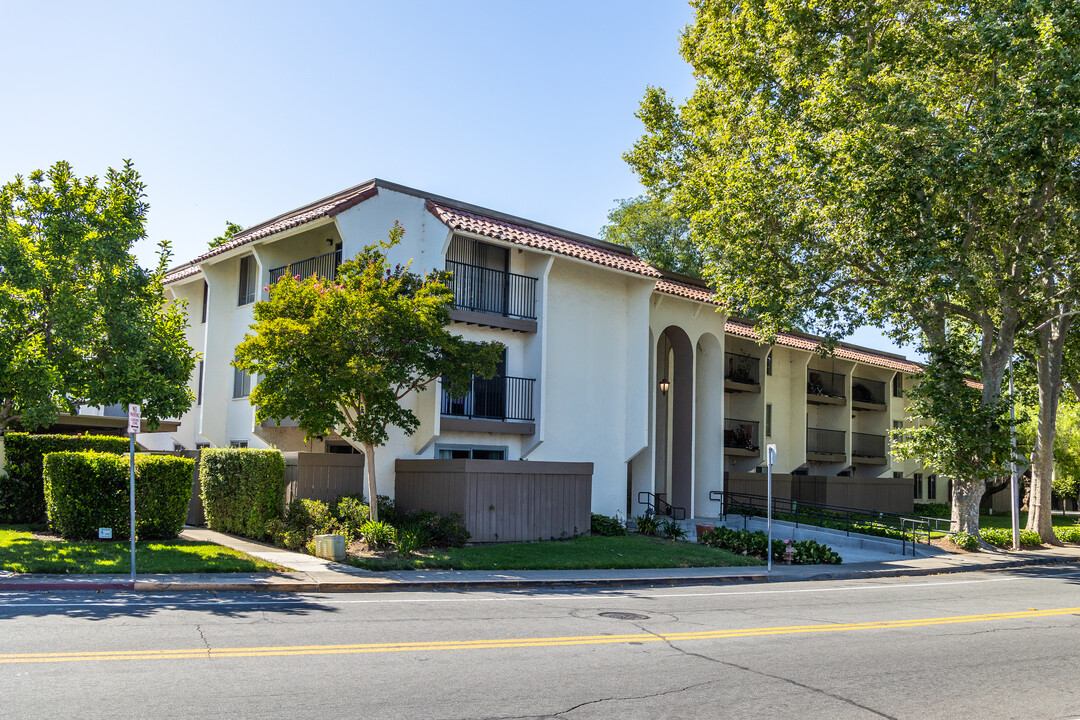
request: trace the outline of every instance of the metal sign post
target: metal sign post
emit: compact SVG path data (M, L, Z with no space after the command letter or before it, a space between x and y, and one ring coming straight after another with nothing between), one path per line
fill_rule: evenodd
M137 404L130 404L128 410L128 426L130 457L129 500L130 520L130 555L131 577L133 583L136 578L136 552L135 547L136 539L135 516L135 435L139 432L141 421L141 407Z
M1012 455L1010 465L1010 508L1013 540L1012 545L1012 551L1020 551L1019 532L1019 493L1016 468L1016 441L1014 388L1013 383L1013 369L1012 358L1010 354L1009 363L1009 381L1011 436L1011 445Z
M772 469L776 462L776 444L769 444L767 447L767 535L768 539L767 550L767 572L771 573L772 563L772 552L771 548L772 534Z

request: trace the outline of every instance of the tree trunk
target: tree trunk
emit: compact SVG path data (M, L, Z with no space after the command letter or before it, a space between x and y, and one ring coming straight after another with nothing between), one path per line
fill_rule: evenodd
M1036 360L1039 399L1037 429L1033 452L1031 458L1031 486L1030 505L1026 529L1037 533L1043 542L1056 545L1061 544L1053 533L1052 522L1052 484L1054 465L1054 440L1056 432L1056 419L1062 386L1061 377L1064 344L1070 318L1064 317L1047 322L1039 331L1039 344Z
M978 537L980 504L985 486L984 481L977 481L954 479L952 483L952 493L951 532L965 532Z
M378 522L378 506L376 484L374 455L375 451L374 446L368 443L364 443L365 464L367 477L370 520Z

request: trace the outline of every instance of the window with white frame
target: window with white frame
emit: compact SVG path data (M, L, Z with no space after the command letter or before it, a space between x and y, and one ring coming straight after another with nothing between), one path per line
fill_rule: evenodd
M249 255L240 259L239 283L238 304L240 306L254 302L257 282L257 264L254 257Z

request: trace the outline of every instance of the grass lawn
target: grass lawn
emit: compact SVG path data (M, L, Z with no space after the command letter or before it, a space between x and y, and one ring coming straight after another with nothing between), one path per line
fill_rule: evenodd
M60 540L45 540L34 537L32 528L25 526L0 526L0 569L22 573L90 574L109 573L130 574L129 542L93 541L71 542ZM136 571L141 573L261 572L281 569L274 565L219 545L178 539L161 541L140 541L136 543Z
M348 557L349 562L358 567L376 571L430 569L476 570L556 570L744 566L765 564L760 559L735 555L729 552L688 542L681 542L637 535L616 537L584 536L568 540L490 545L421 551L412 557Z
M1012 527L1010 513L996 513L992 515L984 513L980 515L980 528L996 528L1011 529ZM1056 527L1059 526L1071 526L1076 525L1079 518L1075 515L1061 515L1059 512L1052 514L1052 525ZM1022 530L1026 525L1028 512L1019 512L1019 526Z

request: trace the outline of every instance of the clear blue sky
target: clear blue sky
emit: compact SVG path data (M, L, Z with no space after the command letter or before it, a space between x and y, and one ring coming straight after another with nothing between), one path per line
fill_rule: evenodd
M149 187L149 238L137 251L144 264L151 264L157 241L171 240L175 263L196 257L229 220L247 226L375 176L595 236L618 198L636 196L642 189L621 156L642 132L634 113L647 85L657 85L681 99L691 91L694 78L678 53L679 33L693 15L683 0L476 1L310 2L1 2L0 44L5 54L0 181L67 159L79 175L97 175L131 157ZM893 346L871 330L852 341L888 350Z

